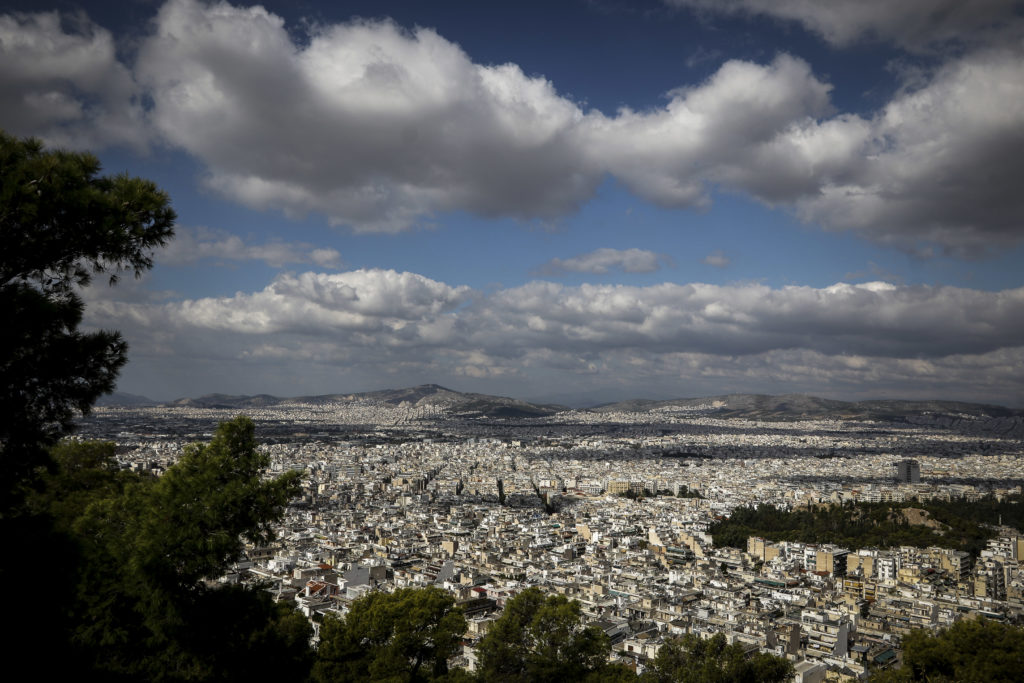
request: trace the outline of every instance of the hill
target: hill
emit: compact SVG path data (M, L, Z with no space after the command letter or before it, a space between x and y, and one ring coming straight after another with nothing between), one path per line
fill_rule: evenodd
M208 408L221 408L240 409L272 406L284 403L318 405L331 402L370 402L385 403L397 406L404 404L418 407L435 406L451 413L497 418L507 417L516 418L549 416L566 409L562 406L534 404L512 398L473 393L458 392L435 384L427 384L414 387L347 394L331 394L285 398L264 394L253 396L240 396L221 394L211 394L196 398L181 398L166 405Z
M633 400L600 405L589 409L596 412L671 412L690 413L719 418L739 418L769 420L815 419L855 419L905 422L925 426L946 427L968 432L991 433L1014 437L1024 436L1024 410L1012 409L996 405L934 400L875 400L848 402L798 394L779 395L747 394L732 394L723 396L661 400Z

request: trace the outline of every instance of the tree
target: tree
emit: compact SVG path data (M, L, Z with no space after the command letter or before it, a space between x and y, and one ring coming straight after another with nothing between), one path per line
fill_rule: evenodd
M88 284L94 274L107 274L112 282L125 270L138 276L152 265L151 251L172 237L175 215L165 194L149 181L124 176L99 176L99 162L90 154L44 150L39 141L14 139L0 131L0 317L0 524L0 539L10 557L29 562L48 559L47 581L53 586L73 586L81 573L82 552L68 525L56 526L54 515L69 521L91 496L91 485L121 487L114 474L89 467L91 474L64 469L65 481L47 483L48 493L41 493L43 473L58 469L59 458L50 455L50 447L71 430L73 418L88 411L97 397L112 390L118 371L125 362L126 344L115 331L79 332L84 308L77 289ZM22 623L8 639L7 646L27 659L74 671L77 666L69 652L57 659L51 654L69 641L73 625L51 601L40 602L37 591L12 590L6 606ZM7 586L24 584L23 562L0 563L0 583ZM51 503L62 500L61 488L72 485L63 510L34 496L48 495Z
M961 620L949 628L934 634L921 630L912 630L903 640L903 663L900 668L876 673L871 677L872 681L886 682L937 681L1015 681L1020 679L1021 666L1024 662L1024 629L984 619Z
M503 613L493 624L477 647L481 679L488 681L528 681L547 680L580 681L604 669L610 650L610 642L606 634L595 626L583 627L579 603L560 595L545 596L537 587L526 590L507 602Z
M46 599L40 590L10 590L7 607L20 623L5 645L53 677L68 673L110 680L179 680L260 678L272 672L300 680L308 670L310 627L302 617L274 605L266 595L239 587L212 590L203 580L220 574L242 549L241 538L263 542L297 488L295 474L264 482L265 456L256 451L252 423L243 418L221 426L211 445L189 447L179 463L160 479L119 471L112 463L113 445L57 443L102 394L111 391L128 347L115 331L80 332L84 308L80 290L102 273L112 285L124 271L139 276L152 266L152 251L171 239L175 217L167 196L149 181L124 175L101 176L98 160L90 154L45 150L37 140L19 140L0 132L0 311L5 323L0 330L0 539L15 562L0 564L0 582L7 586L25 585L24 564L46 561L45 582L61 599Z
M356 600L344 620L327 618L321 626L321 640L312 675L315 681L431 681L444 679L448 674L447 660L459 652L462 636L466 629L466 621L449 593L434 587L422 589L399 589L393 593L371 592Z
M84 306L76 288L88 285L95 274L108 274L111 284L126 270L138 276L152 266L151 252L172 237L175 218L168 196L149 181L124 175L99 176L99 162L92 154L45 150L37 139L18 140L0 131L0 288L0 315L4 321L0 339L0 464L0 515L9 518L20 504L38 466L53 467L47 448L71 430L74 416L87 412L99 396L112 390L118 372L126 360L126 344L116 332L79 332Z
M159 478L135 475L89 488L89 499L55 509L59 528L69 528L79 548L77 590L69 616L72 647L93 671L105 678L127 677L154 680L238 679L268 672L259 661L274 654L274 662L291 676L306 663L310 630L304 619L274 606L266 595L243 588L209 588L204 580L220 576L243 552L243 539L262 545L272 540L272 524L282 516L285 506L299 491L297 472L268 480L262 479L269 457L257 450L252 420L242 417L221 424L210 444L189 446L178 462ZM44 479L57 482L57 490L77 488L67 481L103 481L103 477L86 469L66 469L66 464L88 461L96 447L88 445L63 447L80 452L76 456L59 455L60 470Z
M728 645L724 635L720 633L706 640L691 634L667 642L660 648L652 666L643 676L643 680L652 683L781 683L793 676L793 667L786 659L758 652L749 657L742 646L738 644Z

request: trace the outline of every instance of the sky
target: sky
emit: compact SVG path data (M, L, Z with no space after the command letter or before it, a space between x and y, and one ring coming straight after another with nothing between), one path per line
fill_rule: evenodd
M259 5L191 0L97 2L0 0L0 129L57 147L92 151L108 172L150 178L169 194L178 216L175 240L155 254L152 272L85 290L87 327L120 330L131 348L117 390L163 400L209 393L299 395L354 392L423 384L579 406L630 398L698 397L732 393L804 393L837 399L937 398L1024 407L1024 5L1011 0L566 0L558 2L269 2Z

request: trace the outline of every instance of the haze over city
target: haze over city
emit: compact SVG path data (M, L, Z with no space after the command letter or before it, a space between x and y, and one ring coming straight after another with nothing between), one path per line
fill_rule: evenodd
M106 171L150 178L169 193L179 217L175 238L142 279L95 283L85 294L87 326L120 330L131 347L118 390L164 400L213 392L294 395L363 391L436 382L453 389L580 405L636 397L661 398L742 392L805 393L834 398L938 398L1024 406L1024 194L1024 47L1020 3L999 0L830 3L680 0L660 2L471 3L267 2L260 6L183 0L124 3L0 1L0 129L54 146L95 152Z

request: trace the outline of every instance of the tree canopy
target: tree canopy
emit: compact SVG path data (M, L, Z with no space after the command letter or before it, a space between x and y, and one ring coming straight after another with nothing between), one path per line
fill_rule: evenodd
M691 634L678 639L669 640L660 649L652 666L644 675L642 680L651 683L783 683L793 675L793 667L786 659L758 652L747 654L741 644L727 645L724 634L718 634L707 640Z
M441 589L431 587L423 589L400 589L392 593L372 592L355 600L344 620L326 618L321 627L317 661L314 667L314 680L325 683L332 681L401 681L406 682L443 680L448 674L448 659L459 653L466 623L461 610L456 608L452 596Z
M714 523L709 530L717 546L745 547L748 536L760 536L774 541L827 542L854 548L869 546L884 548L905 545L920 547L937 546L966 551L976 555L984 548L986 541L997 533L995 526L1000 519L1010 526L1024 525L1024 496L1017 494L999 500L992 496L972 501L960 499L941 501L869 503L863 502L823 506L812 509L801 508L788 511L769 505L735 508L728 519ZM910 507L922 509L943 526L940 531L921 524L912 524L903 513Z
M873 682L888 683L922 681L938 682L969 681L1007 682L1020 680L1024 657L1024 629L1010 625L983 619L972 619L957 622L949 628L933 634L923 630L913 630L903 638L903 663L900 668L879 672L870 677Z
M172 238L175 215L167 195L149 181L124 175L102 176L97 158L86 153L47 150L35 139L19 140L0 131L0 280L0 316L5 322L0 331L0 456L0 514L8 518L23 499L26 488L38 466L52 466L47 448L71 429L74 416L87 412L98 397L113 390L117 374L126 360L127 346L116 331L79 332L84 306L76 288L88 285L95 274L107 274L112 282L125 270L137 276L152 266L152 251Z
M94 274L104 273L116 280L119 271L129 271L137 275L152 267L152 250L165 244L172 236L176 218L168 196L151 181L122 174L111 176L99 176L100 163L93 154L55 150L46 151L37 139L18 140L0 131L0 241L4 246L0 269L0 283L23 282L34 284L45 293L63 292L75 285L87 285Z
M507 602L503 613L492 625L477 647L481 679L489 681L532 681L545 680L580 681L605 668L611 645L606 634L596 626L584 627L579 603L560 595L545 596L540 589L534 587L526 590Z
M11 594L8 605L22 623L7 643L11 650L58 668L75 669L72 656L52 657L53 648L68 643L75 628L68 615L69 601L61 600L57 609L25 586L24 563L47 561L46 582L65 589L90 572L72 526L97 495L113 495L129 483L100 463L110 451L105 445L52 453L50 448L73 428L73 419L87 412L99 396L113 390L118 372L126 360L127 345L116 331L79 331L84 309L80 288L89 284L94 275L106 274L112 283L125 270L137 276L152 266L152 251L172 237L175 218L168 196L149 181L124 175L102 177L98 160L91 154L44 149L39 140L14 138L0 131L0 317L0 480L0 540L15 560L0 565L0 584L20 587ZM43 482L44 474L60 471L60 478Z
M0 565L0 582L10 587L8 605L15 628L6 645L53 678L68 674L111 680L184 680L303 679L311 663L309 622L289 607L274 605L267 594L241 587L210 588L204 580L220 575L241 552L243 539L266 543L288 500L298 492L296 474L264 481L267 458L257 450L252 422L243 417L221 425L211 444L191 446L161 479L121 470L114 462L114 444L59 442L99 396L112 390L128 348L116 331L80 332L84 309L80 290L102 273L112 285L124 271L138 276L152 266L152 252L172 237L175 218L168 196L149 181L124 175L102 176L98 160L91 154L44 149L40 141L0 136L0 343L0 537L11 560ZM25 577L25 567L45 563L45 570Z
M58 529L68 530L77 553L75 589L66 614L71 648L89 668L107 678L144 678L152 680L202 680L259 671L252 660L274 651L279 661L301 666L309 657L307 641L311 630L305 619L273 605L266 595L242 588L208 587L204 580L219 577L243 552L242 538L264 544L272 539L271 524L279 520L288 501L299 491L295 472L268 481L261 478L269 459L256 448L253 423L246 417L221 424L210 444L189 446L179 461L160 478L118 471L110 462L114 450L104 443L62 443L56 450L57 471L44 477L45 488L31 500L36 509L48 509Z

